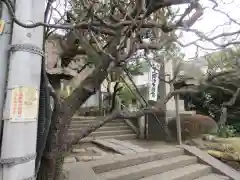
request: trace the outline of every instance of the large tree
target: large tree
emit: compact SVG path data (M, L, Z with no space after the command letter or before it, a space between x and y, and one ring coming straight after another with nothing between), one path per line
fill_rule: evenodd
M72 27L66 31L66 34L62 41L63 49L62 58L63 66L66 66L76 54L85 56L88 62L94 63L94 69L74 90L70 96L63 100L59 101L59 109L55 109L55 113L53 118L49 135L45 150L45 154L43 157L39 177L45 176L50 177L55 180L59 178L64 157L63 152L67 151L72 145L77 143L81 138L85 137L90 133L110 120L118 118L134 118L139 117L146 113L163 111L162 104L167 102L170 97L177 93L184 93L188 92L188 88L173 92L167 96L165 102L160 102L154 107L147 107L134 114L128 114L120 112L114 112L94 126L79 132L75 137L67 137L67 131L73 115L80 106L92 95L98 91L102 83L108 76L112 72L117 68L122 67L140 50L144 50L146 54L162 49L166 52L170 46L176 42L177 37L174 33L175 29L179 27L189 29L202 14L203 10L198 1L182 0L141 1L86 1L76 0L71 2L72 6L71 10L67 12L69 24L61 27L63 28ZM188 6L180 17L171 17L172 13L167 9L172 5L177 5L180 4L188 4ZM143 34L148 31L152 36L147 38L151 41L146 42ZM161 63L161 57L155 60ZM193 9L197 11L192 14ZM197 90L193 88L189 91ZM187 17L191 14L190 18ZM46 14L48 13L46 8Z
M22 24L17 21L16 16L14 19L18 24L28 28L40 26L45 26L45 36L46 38L56 31L54 29L61 29L65 34L61 41L62 53L61 52L62 66L68 66L72 59L77 55L85 56L86 62L91 62L94 66L93 70L73 91L68 97L60 99L56 93L52 92L51 93L55 100L55 105L50 128L43 156L42 155L40 170L38 173L38 179L59 180L64 158L64 152L68 151L73 145L110 120L120 118L134 118L139 117L147 113L160 112L164 112L163 105L173 96L180 93L198 92L198 87L187 87L176 90L167 95L164 102L158 102L153 106L146 107L136 112L131 114L115 111L108 116L99 121L99 123L82 131L73 137L68 137L68 129L72 117L77 110L89 97L97 92L103 82L108 76L112 72L117 68L124 67L139 50L143 50L147 54L150 52L155 52L156 61L160 63L164 58L156 55L156 51L161 50L167 53L168 47L178 44L185 46L178 41L178 37L174 31L178 29L196 33L200 38L211 42L217 46L226 47L231 43L220 45L214 41L221 36L229 36L237 32L220 34L212 37L207 36L195 29L190 28L199 18L203 13L203 8L198 0L132 0L128 1L110 0L95 1L89 0L73 0L69 2L70 9L63 14L68 17L66 22L63 16L53 24L49 24L49 17L54 10L59 13L58 8L58 4L54 9L53 4L59 2L54 0L48 0L45 12L45 23L39 23L31 25ZM174 16L170 6L184 4L188 5L180 15ZM151 35L146 42L144 32L150 32ZM214 5L213 10L216 10L217 3L211 0ZM173 80L167 81L163 80L167 83L172 83ZM228 16L233 22L238 23L232 19ZM10 2L7 0L3 0L3 2ZM66 9L61 6L61 10ZM163 55L168 57L168 54Z
M191 21L196 21L199 16L191 18L186 22L185 18L194 8L198 10L200 5L196 3L190 6L182 16L173 24L166 21L164 8L173 4L190 3L190 1L164 1L160 4L155 5L154 1L145 5L144 1L82 1L78 1L72 1L72 10L67 12L68 18L68 23L65 27L71 26L71 29L66 31L66 34L62 41L63 52L62 54L62 62L63 66L67 66L72 58L78 54L84 55L88 62L94 63L94 69L66 99L59 101L59 107L56 111L53 118L46 146L39 173L39 178L52 177L53 180L59 179L64 157L64 152L69 150L73 144L76 144L81 138L85 137L90 133L107 122L115 118L120 118L124 114L119 112L114 112L96 125L78 133L76 136L72 137L67 136L67 133L71 118L76 111L89 97L97 92L103 82L108 76L109 73L113 72L116 68L123 67L133 55L136 55L137 51L142 49L146 52L153 50L159 50L168 43L170 44L169 39L171 33L176 27L186 25ZM153 34L153 40L147 43L143 40L143 32L147 30ZM140 112L142 113L129 116L141 116L145 112ZM149 17L150 14L155 14L154 18ZM156 32L151 32L152 28Z

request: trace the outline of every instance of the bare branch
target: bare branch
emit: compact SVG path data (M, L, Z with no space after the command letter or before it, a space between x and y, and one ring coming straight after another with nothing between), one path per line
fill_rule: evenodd
M186 27L190 28L203 14L203 10L202 6L198 3L197 4L192 7L194 7L196 11L195 12L189 19L190 20L187 20L183 21L182 26L186 28Z
M146 3L147 9L145 15L145 17L147 17L151 14L155 12L159 9L166 7L168 7L174 5L187 4L191 4L189 3L195 2L195 0L191 1L192 0L167 0L155 1L150 0L145 2L149 3L147 5Z
M52 3L56 0L48 0L47 3L46 10L45 8L44 22L47 22L48 17L50 9L52 5ZM9 2L5 2L7 6L7 4Z
M15 23L25 28L34 28L40 26L51 28L62 29L70 29L79 28L83 28L87 29L89 26L89 22L82 22L74 25L64 24L60 25L56 24L50 24L42 22L38 22L31 24L27 24L23 23L17 19L11 6L8 0L3 0L3 1L7 6L10 11L11 16ZM177 0L179 1L171 0L166 0L159 8L165 7L168 6L175 4L189 3L191 1L189 0ZM132 19L131 21L127 21L119 22L118 24L114 25L113 25L110 23L105 22L105 26L106 24L109 28L116 29L122 26L125 26L132 25ZM176 25L173 26L175 27L166 27L166 25L163 29L163 31L168 32L176 28ZM99 26L103 24L99 22L98 22L91 22L91 25L94 26ZM142 24L143 21L142 20L138 20L138 23ZM144 18L146 18L145 16Z
M188 87L184 87L180 89L175 90L172 92L171 92L165 97L164 104L166 104L173 96L178 95L182 95L188 93L198 93L199 91L198 87L194 86L186 86Z
M204 84L205 88L212 88L220 90L224 91L223 92L231 94L231 95L234 94L234 91L231 90L223 87L221 86L216 85L207 83Z
M229 74L235 73L239 70L232 69L234 70L230 70L217 73L213 74L208 76L206 80L208 82L213 81L215 78Z
M119 111L114 112L108 116L103 118L96 124L93 125L83 130L82 130L76 135L72 137L69 138L71 138L64 146L64 151L69 150L69 148L83 138L88 136L88 135L108 122L115 119L121 120L126 119L137 119L142 116L146 114L152 114L156 113L164 115L164 112L163 105L167 103L171 97L172 97L178 94L185 94L190 92L193 93L199 92L195 89L195 87L192 88L188 87L190 88L185 88L173 91L167 96L163 102L158 102L153 106L151 108L151 106L138 110L140 111L133 112L129 113L131 112L122 111L118 112Z
M238 97L240 93L240 88L237 89L237 90L229 101L225 103L223 103L223 106L230 107L228 106L233 106L235 104L236 100Z

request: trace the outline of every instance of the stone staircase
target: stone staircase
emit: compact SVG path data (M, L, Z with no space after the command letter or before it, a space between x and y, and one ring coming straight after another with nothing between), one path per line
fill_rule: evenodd
M114 139L104 139L100 140L95 140L95 143L113 150L120 155L106 155L102 158L96 160L85 162L80 161L80 162L65 164L64 168L68 173L68 179L71 180L240 180L240 173L223 163L197 148L191 146L181 145L183 146L164 145L160 148L154 149L143 148L126 141L121 141Z
M163 145L157 149L153 149L151 145L144 147L132 143L132 142L141 140L136 140L137 135L125 121L119 121L115 120L106 124L88 137L83 139L82 143L80 143L73 148L68 160L65 163L64 168L68 175L67 174L69 180L240 180L240 174L235 170L204 152L197 148L190 146ZM69 133L75 133L81 129L97 122L96 117L74 117L70 125Z
M186 154L184 150L185 149L170 147L149 152L145 152L136 154L131 154L120 157L110 158L104 158L103 160L91 161L86 164L91 168L96 175L95 179L104 180L228 180L232 179L228 176L216 171L212 166L201 162L196 156Z
M135 139L137 136L135 132L129 126L124 120L115 120L106 124L100 128L96 131L92 133L87 137L82 140L86 141L90 141L96 139L106 139L111 138L123 140L130 139ZM76 116L74 117L73 117L69 130L69 134L73 134L86 127L97 122L96 117L90 117Z

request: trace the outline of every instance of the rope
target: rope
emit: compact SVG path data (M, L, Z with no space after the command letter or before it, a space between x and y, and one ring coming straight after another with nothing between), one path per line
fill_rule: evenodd
M39 55L43 57L44 57L44 53L41 48L38 47L34 45L30 44L14 44L9 46L9 51L15 52L16 51L23 51Z
M31 154L23 157L17 157L2 159L0 159L0 164L5 165L7 165L9 167L19 164L25 163L35 159L36 155L35 154Z

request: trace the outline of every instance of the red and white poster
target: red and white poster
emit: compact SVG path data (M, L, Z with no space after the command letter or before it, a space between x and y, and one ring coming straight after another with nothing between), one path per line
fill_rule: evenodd
M28 121L32 121L37 119L38 113L39 96L39 92L34 88L30 88L22 87L21 88L17 88L13 89L12 94L11 104L10 109L10 121L22 121L20 120Z

